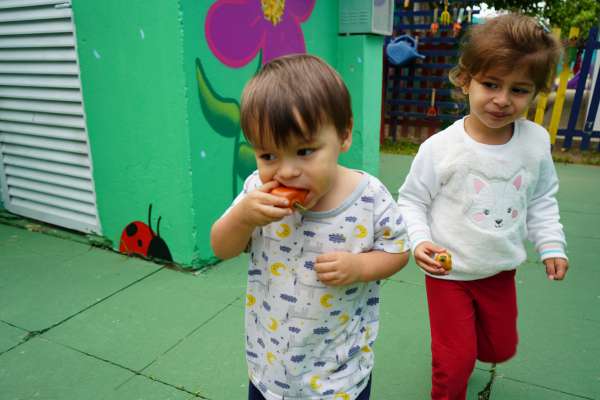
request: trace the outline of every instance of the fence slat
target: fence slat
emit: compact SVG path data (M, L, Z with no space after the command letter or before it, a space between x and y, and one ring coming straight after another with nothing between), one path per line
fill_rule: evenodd
M551 140L551 144L554 145L556 140L556 136L563 109L565 99L568 80L570 73L570 68L568 60L565 55L563 62L563 69L559 78L559 86L556 95L555 103L553 109L549 129ZM579 36L579 28L571 26L569 34L569 39ZM567 137L565 137L565 142L566 144Z
M596 40L596 29L591 29L586 45L580 71L580 77L578 81L569 119L567 127L567 132L573 132L575 128L581 106L584 91L586 86L587 76L589 74L593 53L594 43ZM579 149L584 150L589 147L590 136L584 133Z

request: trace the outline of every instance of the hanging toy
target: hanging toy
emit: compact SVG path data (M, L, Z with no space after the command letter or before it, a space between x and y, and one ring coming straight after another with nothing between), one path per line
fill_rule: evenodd
M410 4L410 0L405 0L404 3L404 8L409 8Z
M464 8L460 8L460 10L456 19L453 25L453 33L454 37L456 37L460 34L462 27L462 22L464 15Z
M434 35L438 32L439 28L438 19L438 9L437 5L434 9L433 14L433 21L430 26L430 30L433 35Z
M440 19L441 24L445 25L449 25L451 22L451 16L448 10L448 0L444 0L444 10L441 14Z
M433 87L432 92L430 106L427 111L426 114L428 117L434 117L438 115L438 113L435 103L436 89L434 88Z

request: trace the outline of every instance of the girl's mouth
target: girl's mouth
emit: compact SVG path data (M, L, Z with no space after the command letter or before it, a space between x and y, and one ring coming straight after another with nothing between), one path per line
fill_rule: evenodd
M487 113L494 117L498 119L501 119L506 117L510 114L506 113L490 112Z

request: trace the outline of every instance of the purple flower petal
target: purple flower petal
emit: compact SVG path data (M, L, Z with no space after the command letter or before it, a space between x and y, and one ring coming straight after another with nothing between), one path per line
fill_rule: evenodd
M302 22L306 21L311 14L313 10L316 0L287 0L286 3L286 9L284 14L288 14L288 17L293 15L294 19L298 22Z
M228 0L219 0L213 4L206 15L205 34L208 45L215 56L224 64L235 68L242 67L256 57L264 39L264 19L260 5L260 1Z
M303 34L299 24L296 24L288 18L283 20L275 27L269 28L263 47L263 64L268 62L270 60L283 55L304 53L306 52Z
M260 0L217 0L210 8L206 16L205 29L205 36L209 47L215 56L224 64L235 68L244 66L256 57L259 50L263 51L263 64L276 57L289 54L306 53L303 33L300 24L309 18L315 5L316 0L286 0L283 14L276 24L266 19L262 9Z

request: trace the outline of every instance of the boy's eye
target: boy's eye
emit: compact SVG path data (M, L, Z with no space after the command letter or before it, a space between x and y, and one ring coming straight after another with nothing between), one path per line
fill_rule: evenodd
M484 209L483 213L486 215L489 215L490 214L490 210L488 209Z
M268 153L264 153L259 156L259 158L265 161L271 161L275 159L275 155Z
M313 148L305 148L298 150L297 153L298 156L307 156L313 153L316 150Z
M507 210L507 213L510 214L512 212L512 208L509 207Z

